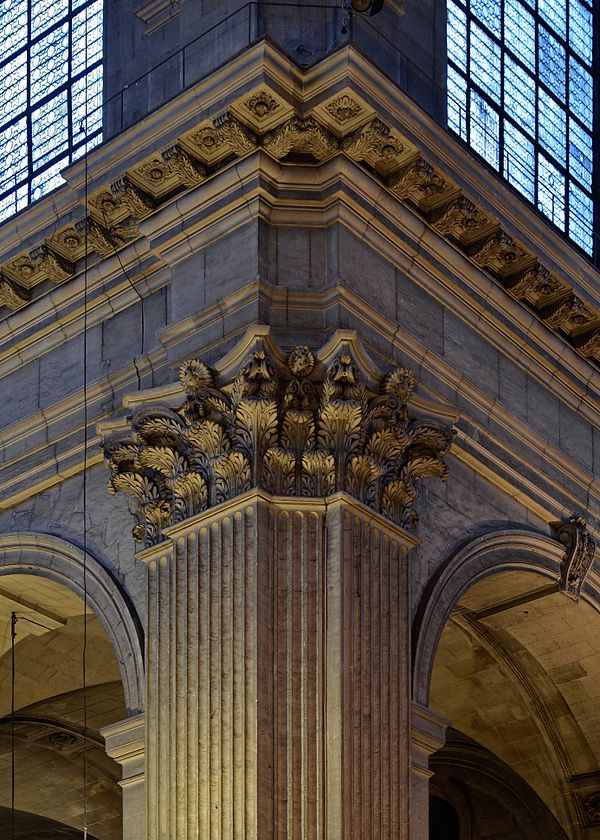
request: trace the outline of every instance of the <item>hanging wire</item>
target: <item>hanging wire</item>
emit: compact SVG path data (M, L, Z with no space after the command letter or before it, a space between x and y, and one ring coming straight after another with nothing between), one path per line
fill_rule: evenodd
M88 715L87 690L87 644L88 638L87 615L87 496L88 462L88 371L87 362L88 340L88 230L87 223L84 227L83 309L83 378L84 440L82 501L83 519L83 598L84 604L83 625L82 673L83 695L83 756L82 760L83 790L83 839L88 840L87 765ZM89 89L86 87L84 126L84 211L86 219L88 214L88 113ZM89 28L88 9L86 12L84 49L85 53L85 66L88 67L88 32Z
M15 681L15 676L16 672L15 667L15 654L16 626L18 619L14 610L11 615L11 840L15 840Z

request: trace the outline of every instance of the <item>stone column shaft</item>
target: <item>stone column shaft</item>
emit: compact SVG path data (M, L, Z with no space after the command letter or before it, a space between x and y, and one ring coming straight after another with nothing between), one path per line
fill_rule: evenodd
M267 840L408 837L409 733L408 702L408 621L406 601L406 551L413 541L401 530L342 493L327 500L273 498L259 491L253 491L169 530L169 541L142 553L149 569L148 735L148 838L177 840L197 838L259 838Z

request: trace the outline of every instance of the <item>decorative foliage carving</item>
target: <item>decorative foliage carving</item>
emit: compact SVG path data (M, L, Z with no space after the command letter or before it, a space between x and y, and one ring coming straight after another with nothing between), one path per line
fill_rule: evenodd
M191 188L202 182L206 176L206 170L180 147L179 145L175 144L162 152L162 157L171 172L177 176L182 184L187 188Z
M133 535L148 547L160 540L162 529L256 486L276 495L321 497L343 490L403 527L415 526L417 519L414 504L420 479L435 476L445 479L448 471L443 459L451 443L450 429L436 423L409 419L408 404L417 383L411 371L399 369L382 378L375 390L367 385L349 349L343 349L324 370L307 347L295 347L284 365L271 358L264 344L258 341L230 382L218 386L212 371L201 361L194 358L180 367L180 380L187 398L176 411L162 406L141 411L133 417L131 439L105 441L104 448L111 474L108 491L130 493L138 502L138 522Z
M595 541L588 532L586 518L573 516L566 523L558 522L550 523L556 537L565 547L566 551L562 563L559 587L566 595L575 600L579 599L582 586L594 560L596 547Z
M525 260L530 259L530 255L514 241L510 235L503 231L499 231L485 240L482 244L478 246L471 256L475 263L481 267L489 269L501 275L510 273L517 270L520 264Z
M390 177L388 181L388 188L398 199L411 201L419 207L429 202L436 196L444 196L456 189L449 182L435 172L433 166L423 159L419 158Z
M0 307L7 307L14 311L29 302L24 290L19 290L16 284L0 276Z
M263 140L264 147L273 157L280 159L293 152L312 155L317 161L323 160L335 153L339 149L336 139L327 131L313 117L303 118L295 116L278 128L266 135Z
M594 317L589 307L586 306L582 300L573 294L569 294L566 298L543 311L541 315L547 326L553 329L560 329L569 332L582 327L587 323L592 321Z
M248 110L252 112L257 118L261 120L275 112L280 106L273 96L263 90L247 99L245 103Z
M54 283L60 283L73 276L74 270L73 264L58 256L45 245L42 245L31 252L31 256L34 262L40 269L44 275Z
M507 287L511 293L520 299L526 297L535 302L541 299L557 294L564 286L546 267L537 262L534 265L528 268L509 283L507 283Z
M357 117L363 110L362 106L353 98L346 94L343 94L327 104L326 110L337 122L342 124Z
M493 229L498 224L493 222L478 209L475 204L463 196L460 196L432 218L432 223L438 232L446 236L451 236L460 240L464 238L476 239Z
M377 117L369 123L355 132L343 141L342 147L344 152L352 159L358 161L365 160L384 175L400 167L399 157L404 150L404 144L393 134L391 129Z
M111 185L111 191L114 196L122 206L126 207L130 215L137 220L145 218L155 209L155 205L150 198L141 190L136 187L126 175L114 181Z
M215 128L220 138L229 143L231 149L236 156L241 156L252 152L257 146L257 139L233 116L228 112L214 119Z

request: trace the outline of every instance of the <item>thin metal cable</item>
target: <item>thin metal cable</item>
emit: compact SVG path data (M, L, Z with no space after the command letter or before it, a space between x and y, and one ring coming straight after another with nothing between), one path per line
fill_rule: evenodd
M14 610L11 615L11 840L15 840L15 740L15 685L16 681L15 676L16 672L15 665L15 647L17 616Z
M84 231L83 309L83 392L84 426L83 478L82 497L83 521L83 599L84 603L82 664L83 702L83 802L83 838L86 840L88 833L87 767L88 715L87 690L87 645L88 637L87 614L87 493L88 453L88 370L87 366L88 334L88 230L85 224ZM88 150L87 146L88 126L88 109L89 93L86 89L84 125L84 209L86 218L88 214ZM86 68L88 63L88 10L86 10L85 39L84 49Z

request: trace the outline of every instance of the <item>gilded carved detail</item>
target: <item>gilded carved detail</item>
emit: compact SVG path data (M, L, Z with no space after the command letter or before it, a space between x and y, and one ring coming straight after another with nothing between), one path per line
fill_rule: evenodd
M57 255L44 244L31 252L32 259L40 268L45 277L57 284L63 282L74 274L74 269L73 264Z
M186 188L193 188L203 181L206 177L206 170L177 144L175 144L162 152L162 157L171 173L178 178L179 182Z
M0 307L7 307L14 311L25 305L29 300L24 290L19 289L17 285L6 279L0 276Z
M430 210L438 204L447 202L449 198L458 193L457 188L436 171L433 166L420 157L390 177L388 181L388 187L395 196L402 200L409 200L424 212Z
M342 146L343 151L352 159L356 161L366 161L378 171L384 175L389 175L401 166L401 156L405 148L404 144L396 134L384 123L376 117L366 125L359 129L343 141Z
M565 553L562 564L559 585L562 592L574 600L578 600L582 586L595 559L596 543L587 530L586 518L573 516L566 522L555 522L551 523L555 536L565 547Z
M542 312L541 316L547 325L552 329L560 329L568 333L577 330L584 329L586 325L594 320L594 314L589 307L585 305L583 301L574 294L569 294L565 299L558 302Z
M274 157L280 159L293 152L312 155L317 161L321 161L333 155L338 149L338 141L312 117L303 118L295 116L263 138L263 145L266 151Z
M446 478L447 468L443 458L452 442L449 429L435 422L409 419L408 404L417 382L409 370L399 369L381 378L376 388L368 386L349 348L345 348L326 366L318 364L308 347L295 347L284 366L270 355L263 343L258 341L230 382L219 384L214 373L201 361L194 358L180 367L180 380L187 398L179 408L151 407L133 416L131 439L105 442L105 452L111 472L109 493L127 492L137 498L139 521L133 536L148 546L160 541L162 529L256 486L277 495L322 497L343 490L403 527L415 526L417 517L414 507L420 479L430 477Z
M535 304L555 296L566 287L558 278L551 274L549 270L538 262L535 264L513 278L507 283L507 287L512 294L519 299L526 298Z
M75 263L84 256L86 246L104 258L140 234L135 224L157 210L163 200L179 190L195 188L220 167L261 147L279 161L292 153L303 156L303 161L321 162L341 152L358 163L365 163L395 197L412 205L442 235L454 240L477 265L490 271L512 295L531 304L550 328L562 330L581 354L600 358L599 310L575 298L570 284L541 266L532 252L515 242L507 232L441 171L422 158L416 145L378 117L372 106L349 86L318 102L306 116L298 111L278 93L263 83L233 102L223 115L203 122L181 136L171 147L132 166L109 189L103 188L89 196L86 209L91 214L89 219L70 224L49 236L35 252L15 255L0 266L5 277L28 290L48 279L59 283L73 276ZM571 294L571 306L562 301Z
M112 194L119 202L122 206L128 210L127 215L131 215L134 219L139 220L144 218L150 214L155 208L155 204L146 193L137 187L126 174L125 175L111 184L111 190Z
M476 205L464 196L460 196L434 215L431 221L436 230L443 235L451 237L465 243L474 241L488 234L499 225L481 212Z
M530 254L514 241L512 237L503 231L499 231L486 239L482 244L477 246L471 256L475 263L483 268L487 268L501 275L509 274L517 271L522 264L531 259Z

